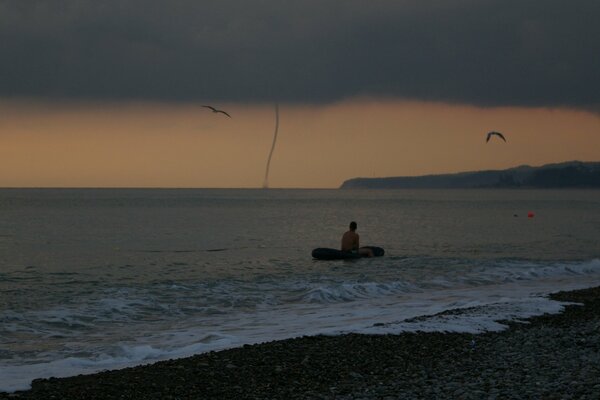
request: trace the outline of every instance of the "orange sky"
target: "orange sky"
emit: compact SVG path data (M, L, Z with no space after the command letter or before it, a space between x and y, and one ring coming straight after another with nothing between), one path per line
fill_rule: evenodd
M273 105L216 104L233 115L231 119L219 114L214 114L196 104L124 103L54 103L0 100L0 187L261 187L274 127ZM323 106L281 105L279 137L271 165L270 187L334 188L351 177L396 176L507 168L523 164L538 165L569 160L600 161L600 114L563 109L523 108L482 108L431 103L365 99L352 100ZM508 143L495 140L485 144L485 133L495 129L507 135Z

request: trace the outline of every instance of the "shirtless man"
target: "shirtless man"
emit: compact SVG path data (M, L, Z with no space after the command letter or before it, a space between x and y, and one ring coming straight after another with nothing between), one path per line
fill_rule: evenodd
M345 252L349 252L362 255L369 257L373 257L373 251L369 248L360 248L359 240L359 236L356 232L357 226L356 222L352 221L349 226L349 230L346 232L344 234L341 241L341 251Z

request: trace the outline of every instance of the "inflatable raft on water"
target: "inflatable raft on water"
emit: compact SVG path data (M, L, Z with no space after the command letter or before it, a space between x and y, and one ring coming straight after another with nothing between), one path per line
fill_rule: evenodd
M359 254L347 252L342 252L341 250L329 248L317 248L312 251L312 257L316 259L323 260L353 259L361 258L365 256ZM372 251L374 256L377 257L383 256L385 252L383 248L374 246L364 246L363 248L368 248Z

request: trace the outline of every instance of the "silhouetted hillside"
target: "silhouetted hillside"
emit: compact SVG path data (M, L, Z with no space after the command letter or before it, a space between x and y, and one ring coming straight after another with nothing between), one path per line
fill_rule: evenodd
M504 170L491 170L466 172L451 174L429 175L413 177L356 178L345 181L340 188L345 189L351 189L355 188L366 189L424 188L516 188L521 187L544 188L600 188L600 162L588 162L573 161L557 164L550 164L538 167L521 166Z

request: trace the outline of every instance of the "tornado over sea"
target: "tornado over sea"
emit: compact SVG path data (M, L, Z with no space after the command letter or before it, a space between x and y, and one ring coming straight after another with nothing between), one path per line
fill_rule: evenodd
M266 166L265 176L263 186L264 189L269 187L268 179L269 177L270 165L272 157L275 147L277 139L279 123L279 107L277 103L275 105L275 127L272 145L269 154Z

